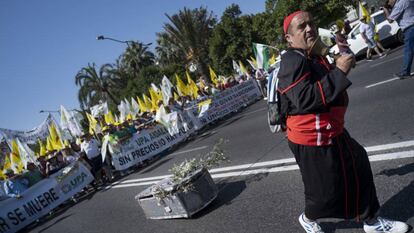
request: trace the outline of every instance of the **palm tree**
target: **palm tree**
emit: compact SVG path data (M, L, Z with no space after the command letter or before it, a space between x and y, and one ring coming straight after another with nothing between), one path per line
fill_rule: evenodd
M164 66L166 66L172 64L179 64L183 66L185 66L187 63L186 55L184 51L179 49L177 46L169 42L169 36L170 35L165 32L160 32L162 33L157 33L157 42L158 46L155 49L157 54L159 65Z
M112 103L117 104L117 101L115 97L112 93L112 90L115 86L115 82L110 74L112 69L112 65L108 64L104 64L99 68L99 72L97 72L95 63L91 64L88 64L88 66L83 68L77 73L75 77L75 81L76 85L80 87L78 94L78 99L80 103L81 108L84 109L87 107L90 107L96 104L100 101L107 101Z
M201 7L192 10L185 8L172 16L166 15L170 22L164 24L165 33L158 33L159 41L171 44L170 48L178 50L185 55L181 57L184 61L182 62L188 65L187 66L194 62L197 65L199 73L209 78L209 73L207 64L209 63L208 52L208 42L211 35L213 26L216 24L216 20L213 16L213 12L208 12L206 8Z
M148 46L143 44L143 43L133 41L128 43L128 47L124 53L121 57L121 63L123 63L128 71L129 72L131 72L133 76L136 76L142 68L154 64L155 55L152 52L148 51Z

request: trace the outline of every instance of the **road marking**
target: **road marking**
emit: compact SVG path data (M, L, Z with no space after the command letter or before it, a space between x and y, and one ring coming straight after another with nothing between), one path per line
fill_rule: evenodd
M402 57L403 57L403 55L399 55L393 58L389 59L388 59L385 61L384 61L371 65L371 68L374 67L381 65L390 61L398 59Z
M398 80L400 79L398 77L394 77L396 78L393 78L383 81L376 83L366 86L365 87L365 88L369 88L383 84L393 81Z
M409 140L411 141L407 141L396 143L387 144L375 146L365 147L366 151L368 152L372 152L386 150L392 149L401 148L407 147L414 146L414 140Z
M190 152L200 150L202 150L209 147L207 146L200 146L202 147L198 147L182 151L178 152L176 152L168 155L176 155Z
M216 174L212 174L212 178L216 179L220 178L243 176L261 174L272 173L286 171L298 170L300 168L296 165L290 165L278 167L266 168L234 172L229 172ZM397 159L410 158L414 157L414 149L409 151L398 152L392 153L388 153L369 156L370 162L383 161ZM137 183L124 184L120 184L112 186L108 186L107 188L122 188L140 186L145 186L149 185L154 184L160 180L160 179L149 181ZM290 159L283 159L286 160L292 160ZM268 161L271 162L273 161Z
M272 166L289 163L294 163L296 159L292 158L288 158L284 159L270 161L260 162L251 164L247 164L217 168L209 170L211 174L215 173L229 171L238 170L261 167ZM411 141L406 141L397 143L393 143L375 146L365 147L366 152L373 152L392 149L409 147L414 146L414 140L409 140ZM144 178L134 179L123 181L114 182L112 185L140 182L155 180L158 180L172 176L170 175L163 175L161 176L157 176ZM198 149L203 147L191 149L193 150Z
M266 166L282 164L295 162L295 158L290 158L286 159L276 160L271 161L261 162L252 164L248 164L233 166L219 168L211 169L209 171L210 173L214 173L226 171L239 170L250 168L264 167ZM121 184L132 183L145 181L158 180L172 176L170 175L164 175L162 176L157 176L145 178L127 180L122 182L114 183L111 185Z

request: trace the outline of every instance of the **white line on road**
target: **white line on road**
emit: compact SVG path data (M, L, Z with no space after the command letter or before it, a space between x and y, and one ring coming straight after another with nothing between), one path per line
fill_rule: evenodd
M269 168L265 168L250 170L234 172L221 173L217 174L212 174L212 178L220 178L240 176L271 173L278 172L295 170L299 169L297 165L289 165L287 166L275 167ZM371 162L390 160L406 158L410 158L414 157L414 150L409 151L391 153L381 154L369 156L370 163ZM159 181L160 179L156 180L138 183L125 184L121 184L113 186L112 188L120 188L140 186L144 186L153 184ZM284 160L289 160L288 158ZM108 186L109 188L112 186Z
M272 166L288 163L296 162L294 158L287 158L285 159L275 160L255 163L224 167L220 168L211 169L209 173L215 173L229 171L240 170L244 169L261 167ZM411 141L407 141L396 143L387 144L375 146L365 147L366 152L373 152L392 149L409 147L414 145L414 140L409 140ZM164 175L162 176L157 176L144 178L134 179L124 181L120 182L119 181L112 184L113 185L140 182L155 180L159 180L165 178L170 177L170 175ZM202 148L203 147L201 147L192 149L191 150Z
M253 168L262 167L281 164L287 163L291 163L295 162L295 158L289 158L287 159L276 160L270 161L262 162L251 164L247 164L220 168L210 169L209 172L212 173L222 172L226 171L239 170L250 168ZM162 176L157 176L145 178L127 180L122 182L117 182L121 184L140 182L145 181L155 180L158 180L172 176L170 175L164 175ZM116 185L114 182L112 185Z
M176 152L169 155L176 155L190 152L200 150L202 150L209 147L207 146L200 146L202 147L198 147L182 151Z
M414 146L414 140L409 140L411 141L407 141L396 143L387 144L374 146L366 147L365 148L367 152L372 152L386 150L399 148L403 148L407 147Z
M383 81L376 83L366 86L365 87L365 88L369 88L383 84L393 81L398 80L400 79L396 77L394 78L393 78Z
M400 55L393 58L389 59L388 59L384 61L371 65L371 68L374 67L381 65L390 61L398 59L404 56L402 55Z

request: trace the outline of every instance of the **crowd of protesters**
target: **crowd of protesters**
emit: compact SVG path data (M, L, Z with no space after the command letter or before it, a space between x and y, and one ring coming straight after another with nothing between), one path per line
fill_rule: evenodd
M107 184L113 180L117 174L112 165L111 151L106 151L106 157L102 159L102 141L107 140L115 144L120 144L133 136L134 134L146 129L151 129L157 125L156 119L156 110L153 110L134 115L127 116L124 122L118 123L107 123L102 119L95 119L101 122L103 126L99 133L92 134L85 132L79 138L65 144L60 150L51 150L42 155L38 155L36 163L27 163L24 170L17 173L11 169L3 170L6 180L0 180L0 201L10 198L14 198L18 199L22 198L24 191L28 189L44 178L46 178L58 172L63 168L74 162L79 161L83 163L91 172L95 179L93 183L85 190L89 191L96 190L99 186ZM200 77L197 83L198 91L196 97L192 95L179 96L178 99L170 98L164 107L167 113L176 112L181 112L185 109L191 108L201 102L211 98L222 91L235 86L251 79L255 79L262 91L264 97L266 97L265 84L266 76L262 69L260 76L253 69L250 73L237 75L232 76L218 80L217 84L208 83L205 77ZM122 176L131 172L139 166L135 166L125 171L120 171L118 175ZM158 104L160 107L163 103L161 101Z

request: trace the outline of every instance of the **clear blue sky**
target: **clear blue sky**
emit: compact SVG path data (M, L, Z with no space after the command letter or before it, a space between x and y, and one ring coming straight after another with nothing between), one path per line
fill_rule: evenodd
M77 93L78 89L75 84L74 79L77 72L88 64L94 62L99 66L105 63L113 63L125 49L125 45L106 40L97 42L96 35L103 35L123 40L138 40L144 43L156 43L156 32L162 31L163 23L168 22L165 13L172 15L184 7L193 8L201 6L206 6L219 18L226 7L233 3L239 4L243 14L259 13L264 10L265 0L240 0L236 1L220 0L121 0L64 0L40 0L34 1L12 0L1 0L0 5L0 108L0 128L19 130L28 130L37 126L46 118L46 114L39 113L40 110L58 110L60 105L64 105L67 109L78 108Z

